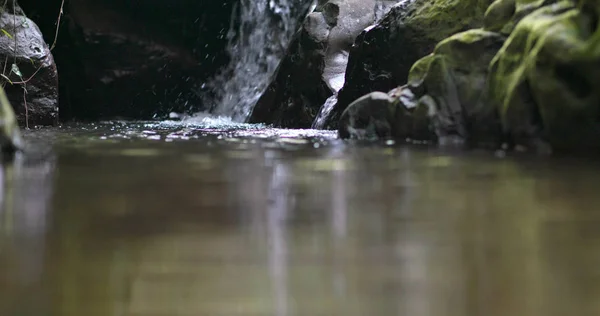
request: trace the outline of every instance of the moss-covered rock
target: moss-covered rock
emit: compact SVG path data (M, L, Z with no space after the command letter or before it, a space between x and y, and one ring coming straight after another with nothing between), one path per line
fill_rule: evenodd
M443 144L449 142L462 144L466 141L479 143L493 141L499 134L499 126L495 109L487 101L486 87L487 87L488 66L495 55L502 46L505 38L497 33L489 32L480 29L476 29L457 34L439 43L433 53L420 60L412 67L409 77L408 87L413 91L415 98L420 106L426 106L435 132L439 141Z
M488 8L485 13L484 22L484 26L485 30L497 32L508 35L513 31L517 23L529 14L542 7L556 3L561 0L495 0Z
M342 113L350 103L359 97L373 91L387 91L405 83L412 64L420 58L432 52L436 44L441 40L456 33L470 29L483 26L484 13L491 0L416 0L414 1L404 1L393 7L385 17L373 26L368 28L358 37L350 55L346 75L346 82L339 94L338 101L327 122L328 127L335 128Z
M504 130L518 144L528 145L537 144L539 139L545 140L555 149L600 148L600 93L598 89L600 82L600 30L598 24L598 5L590 6L585 3L579 7L568 0L549 6L543 7L528 15L518 23L505 44L491 64L489 82L491 101L498 106Z

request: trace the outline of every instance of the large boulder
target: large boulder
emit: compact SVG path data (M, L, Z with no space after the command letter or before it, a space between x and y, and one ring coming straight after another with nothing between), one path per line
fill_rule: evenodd
M373 24L379 16L385 13L395 1L387 0L331 0L320 2L316 9L308 15L271 83L256 105L249 121L268 123L276 126L302 128L310 127L328 98L335 96L344 84L349 52L356 37L367 27Z
M22 125L55 125L58 121L58 79L57 68L49 48L36 24L25 16L21 8L11 1L5 5L7 9L0 14L0 52L0 64L3 70L0 80L5 87L6 93L16 112L18 120Z
M453 34L483 25L484 12L490 3L489 0L417 0L401 2L394 6L382 20L359 35L354 46L351 50L346 73L346 83L339 93L338 101L327 120L327 127L336 128L341 114L352 101L363 95L372 91L387 91L405 83L412 64L420 58L432 52L436 44L441 40Z

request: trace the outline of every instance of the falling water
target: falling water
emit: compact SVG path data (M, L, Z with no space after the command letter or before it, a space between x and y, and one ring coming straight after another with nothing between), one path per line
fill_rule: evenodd
M214 92L215 96L208 100L208 104L212 104L212 114L231 117L234 121L241 122L245 121L268 84L287 48L293 35L311 6L313 0L240 0L233 12L232 22L228 35L229 43L226 51L231 57L230 63L209 84L209 88Z
M321 129L325 128L325 123L330 113L333 109L333 107L337 104L338 98L337 99L337 94L335 94L331 96L331 97L327 99L321 108L311 127L311 128L316 129Z

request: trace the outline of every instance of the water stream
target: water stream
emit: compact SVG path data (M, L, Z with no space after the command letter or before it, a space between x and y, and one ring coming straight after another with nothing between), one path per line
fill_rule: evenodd
M225 118L206 117L193 122L109 122L73 125L25 132L29 150L1 168L0 251L0 316L36 315L73 316L301 315L526 316L599 315L600 265L599 195L600 171L597 161L581 159L497 158L490 152L445 152L429 148L398 146L392 143L355 144L337 140L335 133L325 131L268 129L261 125L239 124Z

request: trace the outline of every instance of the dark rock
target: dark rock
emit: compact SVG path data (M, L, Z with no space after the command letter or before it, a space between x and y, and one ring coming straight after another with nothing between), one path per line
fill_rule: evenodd
M406 87L400 87L391 91L387 94L382 92L373 92L358 99L345 109L341 117L338 131L340 138L346 138L364 140L372 140L393 138L400 141L411 140L429 141L433 138L430 128L429 109L425 103L417 101L411 90Z
M23 15L22 10L16 5L13 9L7 10L0 15L0 27L4 32L0 36L0 65L3 70L1 81L5 84L5 89L9 100L14 107L19 122L23 125L52 125L58 123L58 78L57 69L52 55L39 29L35 23ZM7 8L13 7L8 3Z
M395 114L396 106L395 99L382 92L373 92L356 100L345 110L340 119L338 131L340 138L347 139L370 140L392 138L393 134L393 121Z
M346 73L346 83L339 93L338 102L331 113L327 121L327 127L336 128L341 114L352 101L361 96L372 91L387 91L405 83L412 64L420 58L432 52L435 46L440 40L458 32L481 26L483 22L484 13L490 2L489 0L416 0L402 2L394 6L382 20L359 35L354 46L351 50Z
M295 37L288 54L281 63L274 79L260 98L253 110L252 114L249 119L249 123L265 123L292 128L309 127L320 106L332 93L322 78L321 71L324 67L325 44L316 40L314 36L322 36L323 31L328 29L321 28L311 29L312 34L304 27ZM307 23L318 23L318 21L313 22L314 16L307 18Z
M319 3L315 11L309 14L291 46L275 77L256 105L249 121L267 123L285 127L306 128L311 127L321 108L329 97L335 96L344 84L349 51L357 35L365 28L375 22L376 13L388 8L391 1L373 0L332 0ZM322 126L313 126L317 128Z

